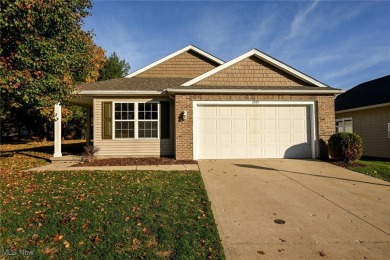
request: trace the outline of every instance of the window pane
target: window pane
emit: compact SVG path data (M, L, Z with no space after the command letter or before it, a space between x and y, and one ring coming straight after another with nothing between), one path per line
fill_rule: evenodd
M128 106L128 111L134 111L134 103L129 103Z
M126 120L127 118L127 112L121 112L121 118L122 120Z
M115 119L117 120L121 119L121 113L119 112L115 112Z
M153 112L152 115L152 119L158 119L158 113L157 112Z
M128 119L133 120L134 120L134 112L129 112L128 115Z
M121 104L120 103L116 103L115 106L115 111L120 111L121 109Z
M157 111L158 110L157 107L157 103L152 103L152 111Z
M157 132L157 130L152 130L152 136L153 138L157 138L158 137Z
M145 137L144 134L144 130L139 130L138 136L140 137L138 138L144 138Z
M115 138L121 138L121 130L116 130L115 133Z
M134 130L134 122L128 122L128 129L133 130Z
M121 110L123 111L127 111L127 104L125 103L121 103Z
M146 138L150 138L151 136L151 131L149 130L145 130L145 136Z
M134 129L132 129L128 131L129 135L129 138L134 138Z
M151 118L151 112L145 112L144 119L150 120Z
M157 130L157 126L158 122L150 122L152 123L151 128L153 130Z
M126 130L122 130L122 138L128 138L129 136L128 135L128 131Z
M145 106L145 111L151 111L151 104L150 103L146 103Z
M138 106L138 110L140 111L144 111L144 103L139 103Z
M139 112L138 114L138 118L139 120L143 120L144 118L144 112Z
M144 123L146 122L139 122L139 129L142 130L144 129Z

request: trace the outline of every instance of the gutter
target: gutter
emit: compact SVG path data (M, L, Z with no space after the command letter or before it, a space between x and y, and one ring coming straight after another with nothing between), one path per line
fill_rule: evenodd
M265 90L255 89L175 89L169 88L165 90L171 94L189 94L193 93L196 94L200 93L211 94L263 94L340 94L345 92L337 89L331 90L320 90L322 89L316 90L275 90L269 89Z
M114 96L133 95L157 95L166 94L165 91L143 91L125 90L83 90L85 91L80 91L75 93L79 95L98 96Z
M365 110L370 109L383 107L388 106L390 106L390 102L386 103L385 103L373 105L361 107L354 108L348 109L343 110L335 111L336 114L340 113L351 112L362 110Z

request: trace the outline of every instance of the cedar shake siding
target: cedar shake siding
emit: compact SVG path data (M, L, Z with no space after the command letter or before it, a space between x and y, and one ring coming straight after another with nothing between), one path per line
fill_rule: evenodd
M176 94L175 99L176 141L176 150L175 154L177 159L193 159L193 101L202 101L206 100L213 101L290 101L316 101L317 119L316 125L319 142L318 156L327 158L328 156L325 144L335 131L334 95L254 95L188 95L182 95ZM178 120L182 111L188 111L187 120L181 121Z
M238 87L242 86L245 87L252 86L250 87L269 86L308 86L308 84L273 66L256 57L252 56L234 64L194 84L197 86L227 86L225 87L234 86Z
M193 51L190 50L180 54L145 71L135 76L135 77L140 78L157 78L161 77L166 78L194 78L217 67L219 64L216 63L200 55Z
M125 157L150 156L154 157L163 156L174 156L174 138L175 134L173 113L174 115L174 103L171 99L163 97L157 97L153 98L147 97L122 97L118 98L108 97L106 98L94 98L93 105L94 115L93 119L94 129L94 145L99 147L101 151L96 155L101 158L117 157ZM151 139L145 138L141 139L103 139L103 121L102 123L103 116L102 112L103 102L130 102L134 101L138 102L157 101L170 101L170 108L169 125L170 139ZM161 110L160 112L160 119L161 117Z
M369 109L361 110L350 112L341 112L336 114L336 119L347 118L352 118L353 132L358 134L362 138L363 144L363 155L368 156L381 157L386 158L390 158L390 139L388 136L388 125L390 122L390 105L387 106Z

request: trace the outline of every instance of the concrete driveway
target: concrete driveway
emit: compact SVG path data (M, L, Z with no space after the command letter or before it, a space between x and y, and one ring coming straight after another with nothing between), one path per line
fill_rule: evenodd
M199 166L212 207L227 259L310 259L317 258L340 259L390 259L390 183L347 170L327 163L314 160L265 159L255 160L199 160ZM275 224L276 219L284 220L285 224Z

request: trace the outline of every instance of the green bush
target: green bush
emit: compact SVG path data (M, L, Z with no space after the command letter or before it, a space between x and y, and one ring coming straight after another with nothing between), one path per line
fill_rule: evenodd
M330 156L335 159L349 163L359 159L362 155L363 150L362 141L361 137L355 133L336 133L331 136L328 142L329 152Z

